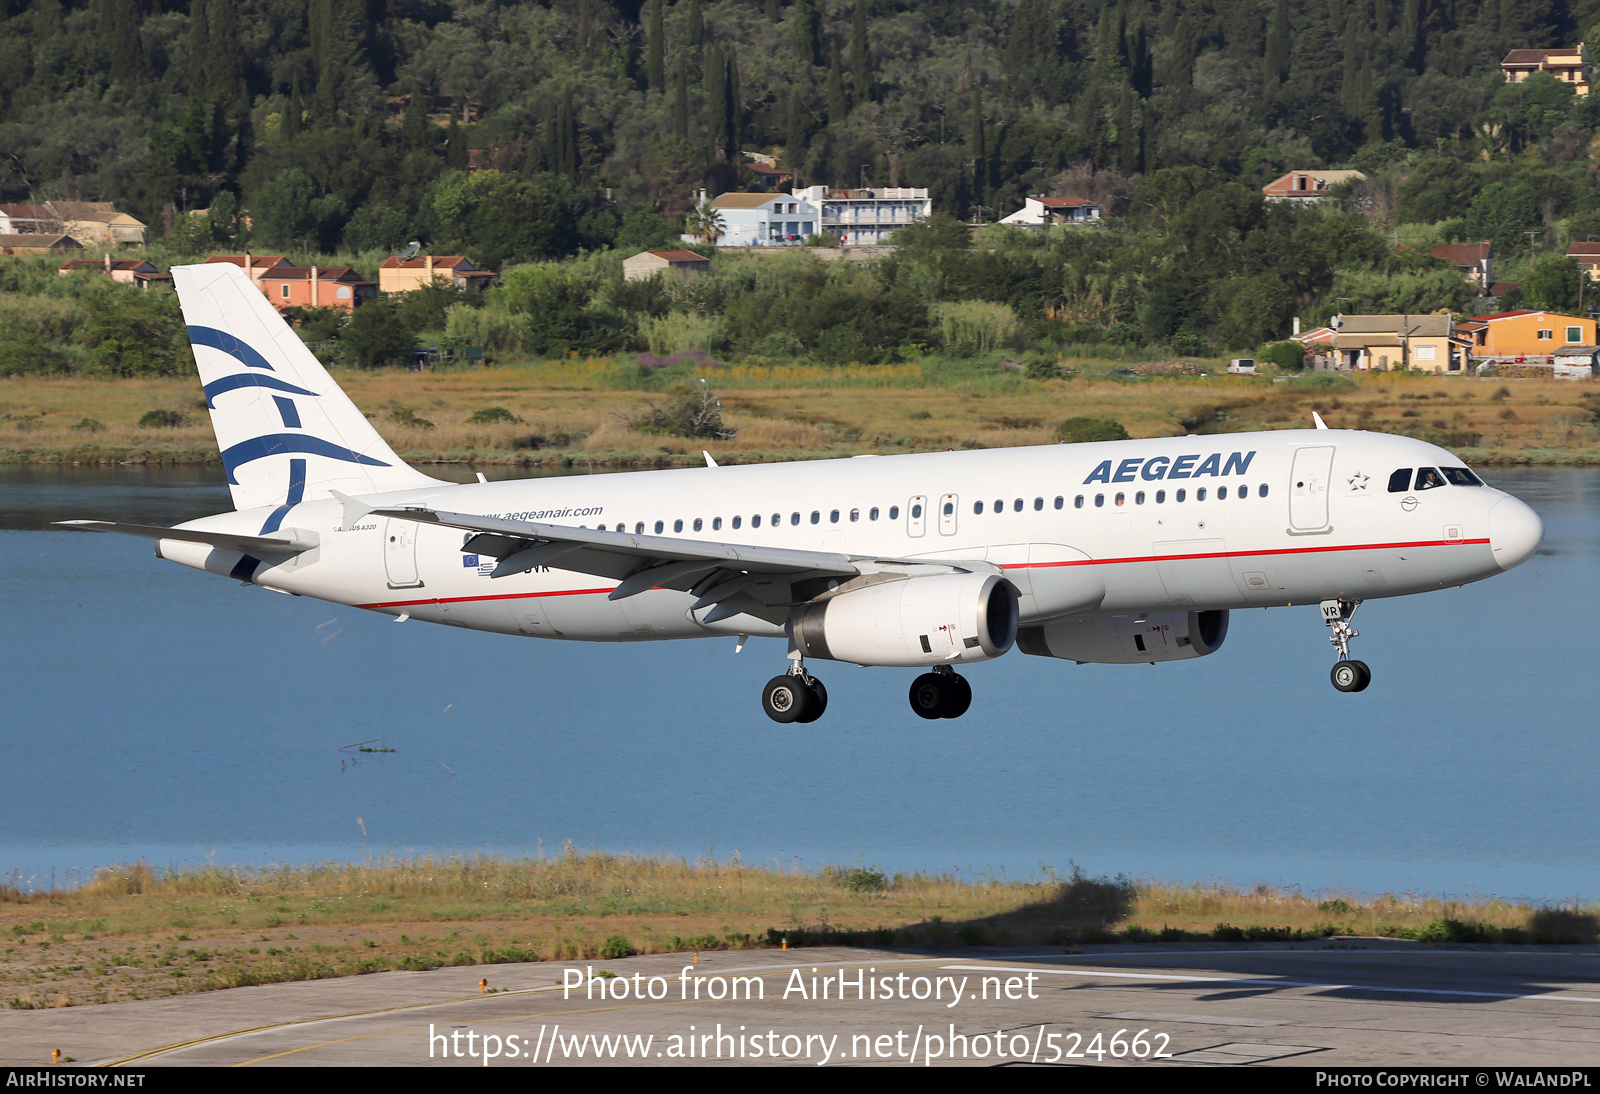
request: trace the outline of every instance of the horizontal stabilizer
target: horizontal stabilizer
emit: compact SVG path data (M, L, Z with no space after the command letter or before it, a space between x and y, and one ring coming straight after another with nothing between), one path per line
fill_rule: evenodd
M77 530L100 532L118 532L151 538L200 543L249 553L296 554L317 547L320 539L315 533L292 529L273 536L250 536L195 529L187 529L93 520L54 521L56 526Z

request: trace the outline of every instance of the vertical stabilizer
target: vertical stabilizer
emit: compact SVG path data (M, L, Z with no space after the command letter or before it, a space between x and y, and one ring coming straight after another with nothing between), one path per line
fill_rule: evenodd
M239 265L220 262L171 269L235 505L239 509L273 505L283 507L331 496L330 489L357 495L428 486L439 482L403 464Z

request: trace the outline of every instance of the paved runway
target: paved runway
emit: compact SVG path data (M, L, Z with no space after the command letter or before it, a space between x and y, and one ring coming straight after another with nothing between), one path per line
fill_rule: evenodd
M622 1066L692 1064L1028 1066L1054 1064L1306 1066L1600 1066L1600 954L1592 948L1433 948L1383 939L1327 944L1104 947L1081 955L988 949L933 953L835 948L715 952L692 964L689 955L658 955L620 960L465 967L236 989L162 999L57 1010L0 1012L0 1064L42 1064L56 1047L81 1064L240 1065ZM479 977L488 977L490 993L477 992Z

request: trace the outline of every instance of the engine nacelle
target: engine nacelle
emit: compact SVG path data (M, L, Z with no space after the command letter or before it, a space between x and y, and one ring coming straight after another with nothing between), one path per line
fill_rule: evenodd
M1016 646L1025 654L1066 659L1081 663L1124 664L1162 662L1206 656L1221 647L1227 635L1229 616L1227 609L1190 612L1152 613L1139 623L1134 616L1088 616L1021 628Z
M929 666L988 660L1009 651L1017 636L1019 616L1018 591L1007 579L991 574L941 574L889 580L843 592L801 609L793 619L792 632L797 648L805 656L876 666Z

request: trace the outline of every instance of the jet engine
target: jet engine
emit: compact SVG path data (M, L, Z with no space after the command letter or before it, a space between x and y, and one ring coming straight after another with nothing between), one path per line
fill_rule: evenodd
M793 617L792 632L797 648L804 656L849 662L862 665L922 667L988 660L1009 651L1017 636L1019 591L1006 579L992 574L966 573L896 578L844 591L805 606Z
M1016 645L1025 654L1066 659L1081 663L1123 664L1164 662L1205 656L1219 650L1228 632L1229 616L1227 609L1190 612L1152 613L1140 619L1133 616L1093 616L1073 618L1020 629Z

